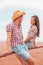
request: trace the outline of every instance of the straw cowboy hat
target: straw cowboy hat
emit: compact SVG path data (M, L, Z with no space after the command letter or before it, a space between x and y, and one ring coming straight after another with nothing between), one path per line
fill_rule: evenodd
M14 21L19 17L26 14L24 13L26 12L20 12L22 11L18 10L14 12L12 18L13 22Z

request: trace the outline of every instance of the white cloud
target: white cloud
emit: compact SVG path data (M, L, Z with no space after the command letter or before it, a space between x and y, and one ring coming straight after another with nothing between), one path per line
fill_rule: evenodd
M0 1L0 9L6 8L8 6L15 6L20 7L24 8L22 7L26 8L27 6L27 8L31 7L29 8L41 9L43 10L42 5L43 7L43 0L38 1L40 0L2 0L4 1Z

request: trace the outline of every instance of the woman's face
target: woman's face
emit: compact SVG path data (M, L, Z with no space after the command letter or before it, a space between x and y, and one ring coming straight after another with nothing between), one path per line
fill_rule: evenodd
M33 16L30 21L31 25L35 25L35 18Z

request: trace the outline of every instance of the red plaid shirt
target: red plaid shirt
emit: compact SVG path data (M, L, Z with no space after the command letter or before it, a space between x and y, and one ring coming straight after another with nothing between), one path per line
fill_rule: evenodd
M17 26L15 22L8 24L6 28L7 33L8 32L12 32L11 38L10 42L11 40L11 47L15 47L19 45L23 44L22 32L22 28L20 24L20 26Z

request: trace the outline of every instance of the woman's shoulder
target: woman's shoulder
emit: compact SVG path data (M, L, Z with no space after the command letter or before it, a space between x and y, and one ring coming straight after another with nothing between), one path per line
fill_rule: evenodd
M34 29L38 29L37 28L35 25L31 27Z
M37 28L34 24L33 29L33 31L37 33Z

